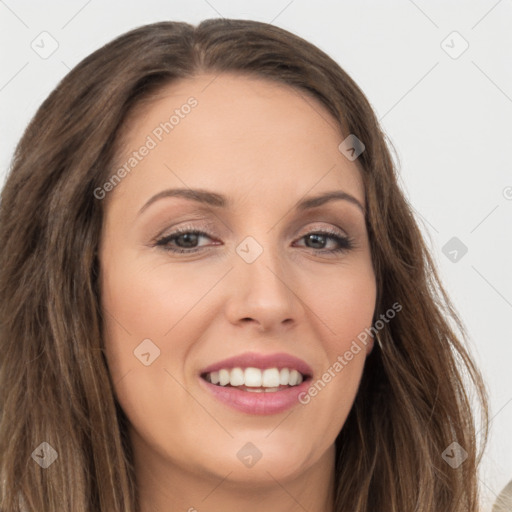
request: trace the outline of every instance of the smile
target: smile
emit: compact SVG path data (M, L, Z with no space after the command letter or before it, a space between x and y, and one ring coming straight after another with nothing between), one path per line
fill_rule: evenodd
M298 370L287 368L278 369L277 367L264 369L250 367L244 368L236 367L231 369L225 368L219 370L207 373L202 376L206 381L218 386L229 387L235 387L241 390L251 392L277 392L301 384L305 377Z
M261 354L249 352L220 361L202 369L198 376L201 387L217 402L243 413L254 415L268 415L283 412L299 404L298 396L307 390L313 375L313 369L303 360L288 353Z

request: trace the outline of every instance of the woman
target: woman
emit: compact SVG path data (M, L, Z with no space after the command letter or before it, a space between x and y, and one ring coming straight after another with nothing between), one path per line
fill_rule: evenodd
M385 138L362 91L334 61L307 41L274 26L252 21L215 19L194 26L164 21L130 31L93 53L68 74L40 108L18 146L2 196L0 223L1 359L1 509L58 511L252 510L366 511L478 511L477 467L480 459L468 387L474 387L482 409L481 440L487 435L487 401L482 379L463 343L464 329L445 293L411 211L399 187Z

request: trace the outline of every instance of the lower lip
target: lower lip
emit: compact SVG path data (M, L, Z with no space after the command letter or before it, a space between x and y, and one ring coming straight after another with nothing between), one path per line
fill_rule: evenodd
M215 398L227 405L235 409L248 414L265 415L276 414L287 410L300 403L297 396L302 392L306 392L310 385L308 379L296 386L290 387L281 391L269 392L253 392L243 391L234 387L225 387L212 384L199 377L202 386L205 386L208 391L212 393Z

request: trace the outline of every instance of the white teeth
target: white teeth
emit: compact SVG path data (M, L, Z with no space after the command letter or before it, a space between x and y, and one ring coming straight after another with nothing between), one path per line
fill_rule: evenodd
M262 370L258 368L250 367L244 369L237 367L230 369L222 369L206 374L206 380L214 384L222 386L245 387L247 391L256 392L273 392L278 390L280 386L296 386L303 382L303 377L301 373L294 369L284 368L280 370L277 368L269 368Z
M230 373L230 382L231 386L239 386L244 385L245 380L244 377L244 371L240 368L233 368Z
M282 368L280 372L280 384L282 385L286 385L289 383L289 379L290 371L288 368Z
M252 388L246 388L246 391L259 393L264 392L274 392L278 391L279 388L278 387L266 388L258 387L260 388L256 388L250 389Z
M289 381L289 385L294 386L298 384L299 376L300 375L298 371L297 370L293 370L290 372Z
M245 380L244 384L248 387L262 387L262 371L259 369L250 367L245 369L244 376Z
M223 369L222 368L219 372L219 382L221 386L225 386L230 383L230 374L229 370Z
M269 388L274 387L278 387L280 382L280 374L277 368L272 368L270 369L265 369L262 374L262 383L263 387Z

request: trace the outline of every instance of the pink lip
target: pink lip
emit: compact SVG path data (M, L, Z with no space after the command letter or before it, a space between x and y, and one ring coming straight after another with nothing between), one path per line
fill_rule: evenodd
M244 391L233 387L225 387L212 384L201 378L199 378L200 383L219 400L225 404L244 413L262 415L276 414L284 411L300 403L298 396L301 393L306 392L310 385L309 379L296 386L290 387L281 391L271 392L260 392L262 393Z
M284 353L279 353L263 355L252 352L248 352L243 354L226 359L213 364L201 370L201 374L209 373L223 369L229 369L237 367L245 368L252 367L261 369L270 368L275 368L279 369L286 368L295 369L305 376L311 376L313 372L310 366L303 360L291 355Z
M203 369L199 374L202 375L223 369L229 369L237 367L245 368L252 367L261 369L270 368L286 368L295 369L307 378L299 385L274 392L251 392L232 387L226 387L212 384L200 377L200 384L217 399L227 405L242 412L260 415L276 414L282 412L299 403L298 395L308 390L313 370L305 361L285 353L279 353L264 355L253 353L245 353L215 363Z

